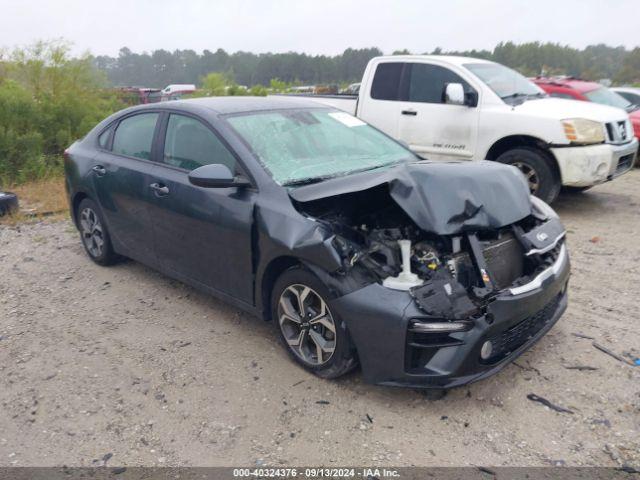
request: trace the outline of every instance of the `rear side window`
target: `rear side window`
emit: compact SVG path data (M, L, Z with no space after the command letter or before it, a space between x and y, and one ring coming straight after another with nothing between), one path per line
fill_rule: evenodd
M384 100L399 100L399 95L400 85L404 63L398 62L392 62L390 63L382 63L377 66L372 84L371 92L371 96L373 99Z
M640 94L636 94L629 92L616 91L616 93L617 93L626 99L633 104L638 105L640 105Z
M108 149L109 143L109 139L111 134L112 128L109 128L100 135L98 139L98 143L101 149Z
M151 156L151 150L156 123L159 115L158 113L146 113L132 116L126 118L120 122L115 132L112 149L113 153L150 160Z
M201 166L209 164L225 164L232 172L236 172L236 159L215 134L200 121L183 115L171 114L168 122L164 148L163 163L188 170L192 170Z
M459 83L463 85L465 93L471 91L470 85L454 72L441 66L426 64L415 63L411 65L411 69L408 100L413 102L434 103L443 103L445 87L449 83Z

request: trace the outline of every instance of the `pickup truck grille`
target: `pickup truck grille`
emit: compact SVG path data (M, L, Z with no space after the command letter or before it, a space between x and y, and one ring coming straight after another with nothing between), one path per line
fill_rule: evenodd
M607 142L617 144L626 143L632 140L633 134L633 130L630 124L625 120L621 120L623 121L618 121L606 123L607 138Z

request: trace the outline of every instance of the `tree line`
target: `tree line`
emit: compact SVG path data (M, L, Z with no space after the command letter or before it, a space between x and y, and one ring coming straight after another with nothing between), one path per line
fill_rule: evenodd
M117 57L101 56L94 57L94 65L106 75L111 85L116 86L140 85L160 88L172 83L193 83L201 86L202 79L209 73L221 73L237 84L247 86L268 86L273 78L287 83L308 84L345 84L359 81L370 58L384 54L379 48L347 49L341 54L332 56L292 52L284 53L261 53L239 52L229 53L222 49L208 50L198 53L193 50L176 50L172 52L161 49L150 52L136 53L125 47L120 50ZM593 45L580 49L554 43L533 42L518 44L511 42L501 42L492 50L446 51L440 48L427 52L397 51L393 54L421 53L462 55L492 60L509 66L528 76L543 74L548 75L570 75L590 80L610 79L619 84L640 82L640 48L611 47L603 44Z

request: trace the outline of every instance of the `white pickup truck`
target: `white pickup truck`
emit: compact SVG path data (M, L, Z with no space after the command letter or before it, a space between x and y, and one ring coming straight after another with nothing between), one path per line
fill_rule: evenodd
M556 198L562 185L582 190L619 176L632 168L638 147L627 113L622 110L592 103L550 98L539 88L522 75L500 64L473 58L449 56L410 56L377 57L368 62L358 96L332 95L310 95L314 100L338 108L358 117L404 143L417 153L431 159L493 160L514 165L521 169L528 181L532 193L550 203Z

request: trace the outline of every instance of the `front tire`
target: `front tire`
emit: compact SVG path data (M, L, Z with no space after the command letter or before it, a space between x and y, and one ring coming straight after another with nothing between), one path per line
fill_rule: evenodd
M531 194L540 198L549 204L556 200L560 192L561 188L560 180L557 175L552 166L552 159L544 152L540 150L532 148L521 147L509 150L500 155L497 159L498 162L512 165L521 170L529 186Z
M345 324L338 314L329 307L328 300L332 297L326 286L311 272L301 267L294 267L284 272L277 280L272 291L271 306L272 320L283 345L293 360L307 370L320 377L330 379L339 377L354 369L357 365L356 353L351 341Z
M88 256L96 263L102 266L107 266L116 263L120 257L114 252L108 230L98 205L91 199L85 198L80 203L77 209L76 216L82 243Z

